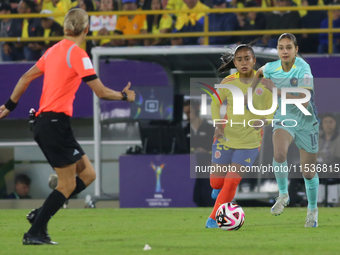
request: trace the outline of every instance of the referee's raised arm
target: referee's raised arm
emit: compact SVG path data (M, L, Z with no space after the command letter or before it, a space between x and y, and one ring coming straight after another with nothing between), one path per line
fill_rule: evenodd
M122 90L122 92L115 91L107 87L106 88L98 77L97 79L90 81L86 82L99 98L106 100L125 100L131 102L135 101L135 93L134 91L129 89L131 87L131 83L129 81L126 87Z

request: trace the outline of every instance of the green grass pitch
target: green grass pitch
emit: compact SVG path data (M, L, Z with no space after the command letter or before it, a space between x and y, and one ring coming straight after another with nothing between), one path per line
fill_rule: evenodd
M269 208L243 208L245 212L245 223L239 231L224 231L220 229L205 229L205 222L211 210L210 208L175 208L173 209L61 209L49 224L49 232L53 240L60 243L56 246L49 245L39 246L23 246L21 240L24 232L28 231L29 225L25 217L29 210L0 210L0 254L8 255L17 254L32 254L37 255L56 254L60 255L69 254L91 254L96 255L103 254L107 255L112 254L217 254L275 254L339 254L340 232L340 208L319 208L319 228L304 228L304 222L306 215L306 208L286 208L283 214L279 216L271 216ZM152 249L147 251L143 251L144 244L149 244Z

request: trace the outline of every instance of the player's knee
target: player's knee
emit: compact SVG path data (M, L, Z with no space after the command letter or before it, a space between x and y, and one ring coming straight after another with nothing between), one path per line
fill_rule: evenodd
M89 185L93 182L94 182L96 178L96 174L94 170L90 172L87 179L88 185Z
M86 187L90 185L96 178L96 174L94 169L91 164L82 171L78 174L78 178L79 176L83 181L86 186Z
M81 176L80 176L84 183L87 188L91 183L93 183L96 178L96 174L93 170L93 172L88 172L85 176L84 174Z
M278 163L282 163L286 161L287 157L287 156L286 152L282 150L279 150L275 152L274 155L274 160Z
M310 169L304 169L307 171L304 172L303 173L303 177L308 180L310 180L314 178L315 174L316 173L312 171L308 171Z
M58 186L55 188L58 190L62 193L63 193L65 197L69 197L75 189L76 187L76 183L75 179L62 182L64 181L59 181Z
M89 186L96 178L96 174L93 168L89 169L87 172L86 170L86 175L81 177L83 177L83 180L86 186Z

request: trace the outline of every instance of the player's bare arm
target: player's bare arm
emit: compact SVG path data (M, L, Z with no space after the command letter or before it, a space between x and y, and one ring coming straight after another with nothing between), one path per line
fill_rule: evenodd
M261 82L264 84L266 88L272 92L273 88L277 88L276 87L273 81L269 79L263 78ZM299 96L295 95L288 93L287 92L286 98L289 99L302 99L306 97L306 94L302 93L299 93ZM281 89L277 89L278 97L281 97ZM310 101L306 101L308 102L302 104L306 109Z
M19 80L15 87L9 100L10 100L12 104L16 105L22 95L26 90L31 82L35 79L41 76L44 73L35 65L25 73ZM0 106L0 119L4 118L9 114L11 109L7 109L5 105L1 105L3 106Z
M265 66L262 66L262 67L258 69L251 84L251 87L253 91L260 82L261 80L259 79L263 77L263 71ZM248 97L246 93L244 96L244 103L246 106L247 102L247 97Z
M257 130L261 129L263 125L267 125L268 124L268 120L265 118L263 118L260 120L255 121L252 125L253 125L255 130Z
M258 69L252 82L251 87L254 90L258 84L259 84L261 80L259 79L262 78L264 76L263 73L264 67L266 66L262 66L262 67Z
M116 91L109 88L103 85L103 84L99 78L96 79L88 82L87 81L88 86L92 89L99 98L106 100L123 100L124 98L122 92ZM132 102L135 100L135 92L132 90L130 90L131 83L129 82L125 88L124 87L123 92L125 92L127 96L127 101Z
M216 124L216 126L214 134L214 138L220 139L224 137L224 131L223 124Z

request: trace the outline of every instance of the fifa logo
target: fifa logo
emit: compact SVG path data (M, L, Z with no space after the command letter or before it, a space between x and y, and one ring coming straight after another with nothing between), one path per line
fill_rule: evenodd
M155 172L156 176L156 188L155 192L158 193L162 193L161 182L160 178L164 167L166 165L164 164L159 165L161 166L157 166L152 163L151 162L151 166Z

